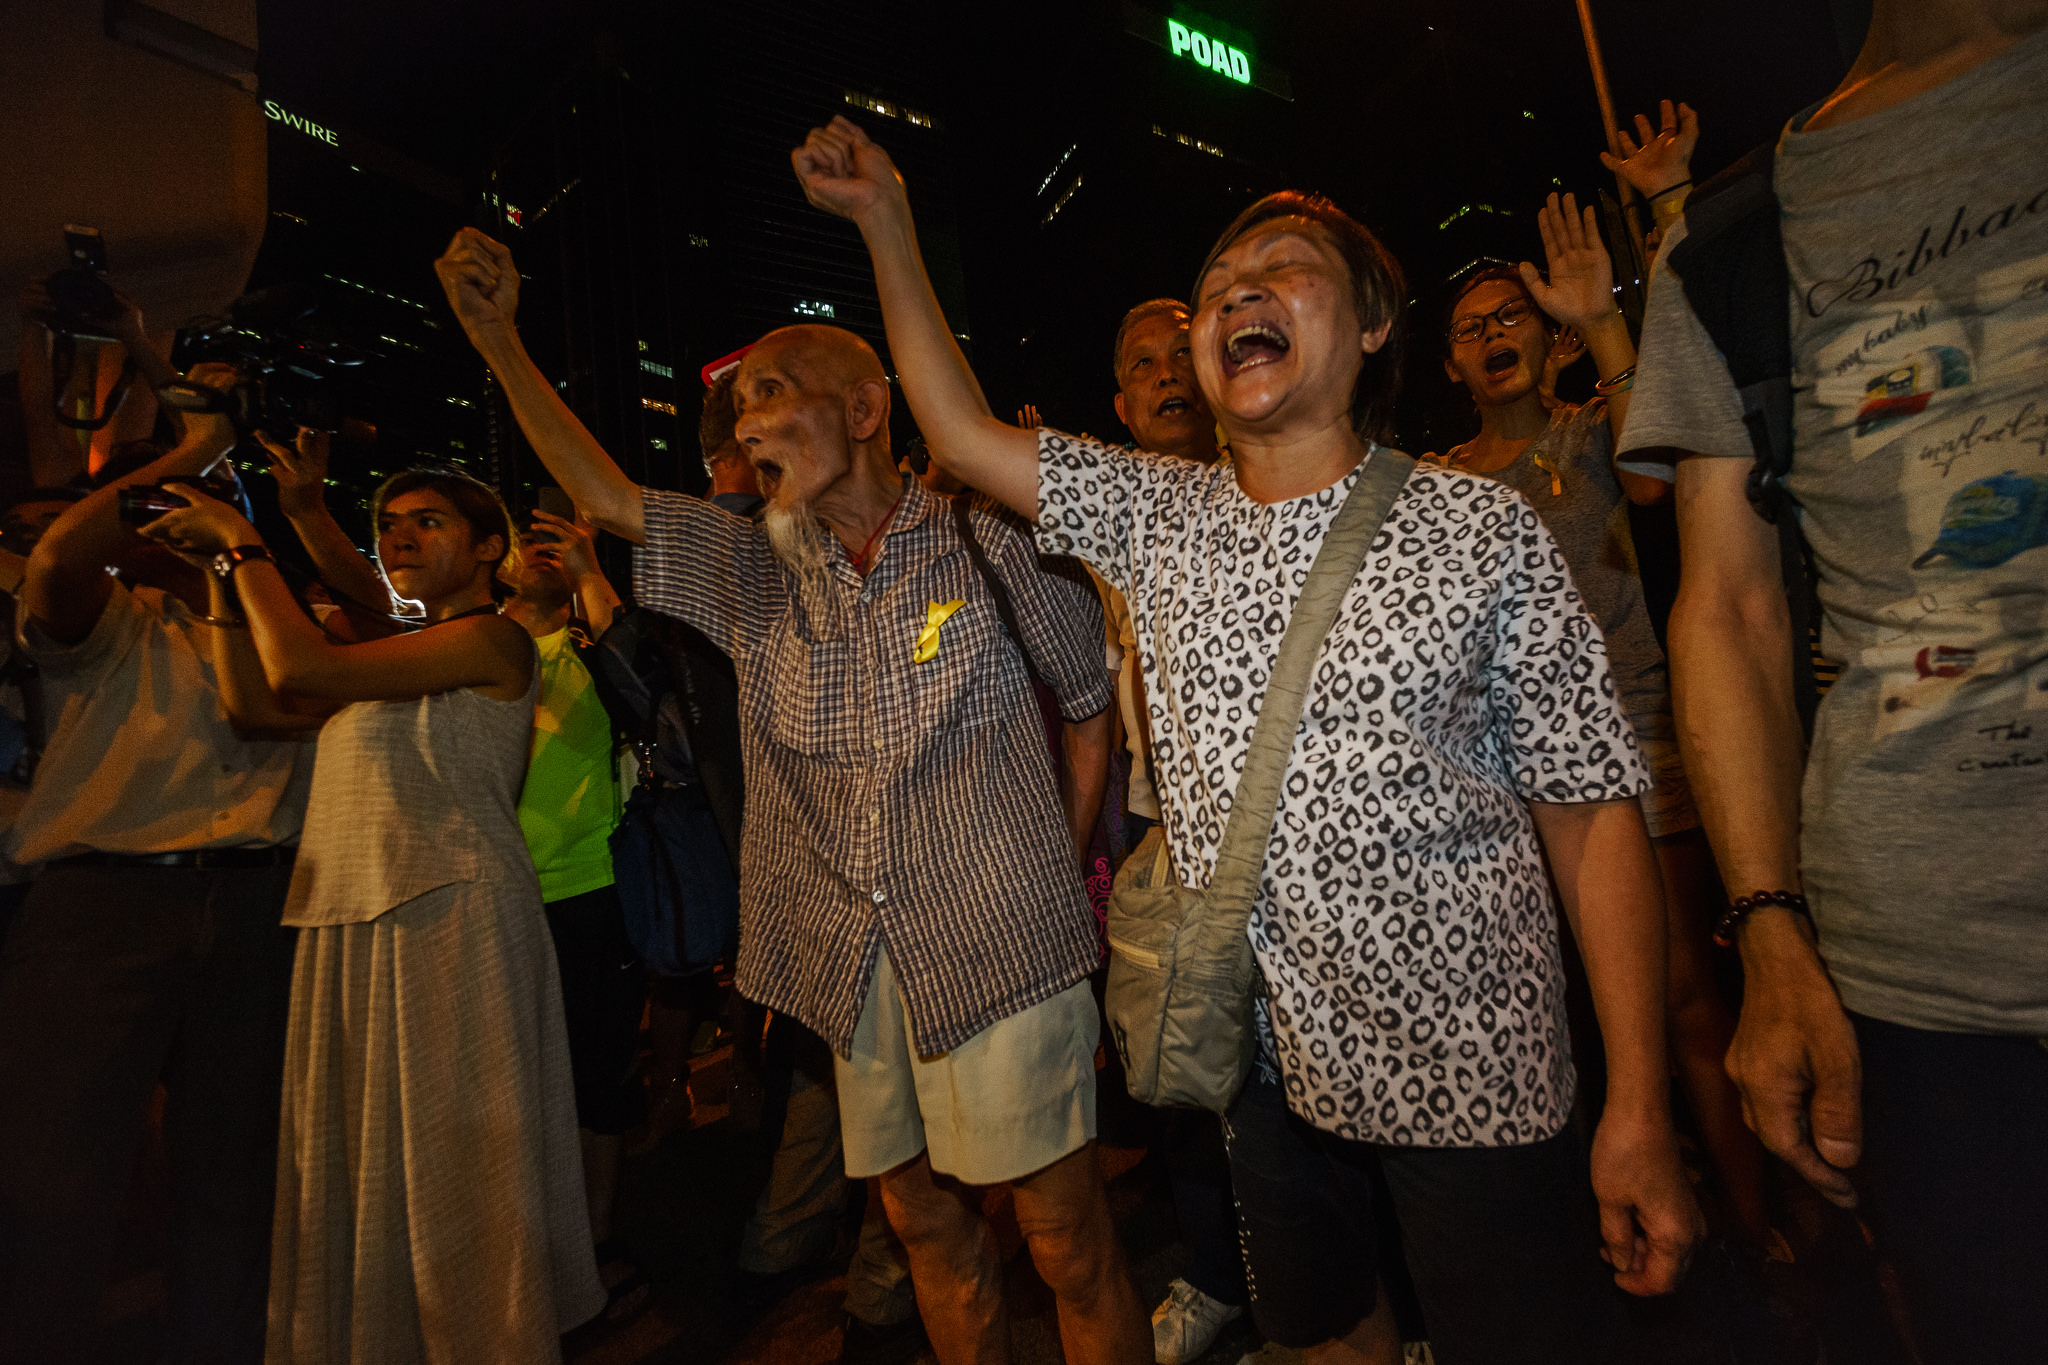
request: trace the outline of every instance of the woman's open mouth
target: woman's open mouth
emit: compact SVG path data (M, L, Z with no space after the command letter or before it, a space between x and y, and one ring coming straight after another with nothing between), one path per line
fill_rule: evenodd
M1233 377L1255 367L1275 363L1282 359L1291 348L1285 336L1269 324L1254 322L1240 327L1225 336L1222 353L1223 369L1226 377Z
M1520 357L1518 350L1510 346L1503 346L1495 349L1487 354L1484 361L1484 370L1489 377L1499 377L1511 372L1519 365Z

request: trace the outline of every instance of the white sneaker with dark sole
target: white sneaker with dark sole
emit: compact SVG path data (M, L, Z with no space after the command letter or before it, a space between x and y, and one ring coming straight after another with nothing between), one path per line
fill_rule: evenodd
M1245 1308L1222 1303L1208 1296L1184 1280L1176 1278L1169 1287L1169 1296L1152 1314L1156 1363L1160 1365L1189 1365L1209 1350L1225 1325L1242 1316Z

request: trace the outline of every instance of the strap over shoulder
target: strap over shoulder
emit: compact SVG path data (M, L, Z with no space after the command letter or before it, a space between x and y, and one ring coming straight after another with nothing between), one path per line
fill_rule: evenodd
M1374 446L1359 477L1323 539L1284 634L1237 787L1202 912L1208 928L1221 935L1243 935L1253 907L1284 780L1317 657L1383 523L1417 463L1403 452Z

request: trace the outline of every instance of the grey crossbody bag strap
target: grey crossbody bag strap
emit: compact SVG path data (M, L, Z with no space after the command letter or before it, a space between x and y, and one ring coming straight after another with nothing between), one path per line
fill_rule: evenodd
M1203 904L1203 935L1244 935L1255 902L1285 776L1318 655L1384 521L1417 462L1405 453L1374 445L1358 479L1324 537L1287 626L1264 697Z

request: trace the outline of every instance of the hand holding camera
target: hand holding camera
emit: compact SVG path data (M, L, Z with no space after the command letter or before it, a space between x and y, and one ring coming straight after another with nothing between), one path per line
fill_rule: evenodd
M157 499L178 498L182 505L170 508L138 528L139 534L163 544L191 562L201 562L221 551L245 545L261 544L261 537L245 515L228 502L211 495L226 491L216 482L194 479L172 480L149 489L123 489L123 513L126 517L129 492L147 492Z
M280 509L288 519L298 521L316 513L323 507L331 449L330 433L300 426L294 445L288 447L260 429L253 434L271 456L271 472L276 480Z

